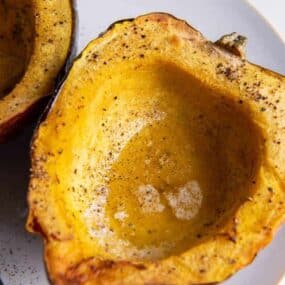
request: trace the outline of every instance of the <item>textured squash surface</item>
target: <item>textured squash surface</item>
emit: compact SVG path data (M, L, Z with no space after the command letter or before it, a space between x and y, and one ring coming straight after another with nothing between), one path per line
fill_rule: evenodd
M29 196L30 213L27 225L29 230L41 233L45 240L45 259L51 280L56 284L192 284L209 283L222 281L253 260L258 251L270 241L275 230L284 219L284 188L285 162L284 133L285 77L251 64L223 48L204 39L202 35L184 22L166 14L150 14L113 25L103 36L91 42L74 64L49 113L36 132L32 147L32 171Z
M40 99L49 95L53 88L58 74L60 70L63 66L70 50L72 40L73 20L71 0L51 0L47 1L31 0L7 0L5 1L0 1L0 140L5 139L6 135L20 123L30 110Z

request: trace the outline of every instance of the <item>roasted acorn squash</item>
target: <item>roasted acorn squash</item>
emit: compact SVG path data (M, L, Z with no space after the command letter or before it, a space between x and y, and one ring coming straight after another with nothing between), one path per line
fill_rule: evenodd
M166 14L156 13L116 23L102 36L91 42L75 62L49 113L36 132L32 147L32 170L29 194L30 211L27 226L30 231L40 233L45 239L45 259L51 280L56 284L202 284L222 281L252 261L260 249L270 242L275 231L284 219L285 137L285 77L247 62L243 57L243 38L232 34L215 43L209 42L197 31L184 22Z
M71 49L73 34L73 25L74 25L72 4L71 0L51 0L47 1L33 0L8 0L4 1L0 1L0 140L3 140L16 126L20 125L22 121L42 98L48 96L54 87L58 77L57 76L64 64Z

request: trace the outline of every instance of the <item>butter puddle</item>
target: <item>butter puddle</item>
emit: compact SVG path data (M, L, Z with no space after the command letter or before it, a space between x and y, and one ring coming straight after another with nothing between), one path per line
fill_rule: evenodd
M190 220L194 218L198 213L200 209L202 204L203 196L199 185L197 181L189 181L185 186L178 188L178 190L174 192L168 192L164 194L166 198L176 217L176 218L184 220Z
M110 226L110 221L106 214L106 206L108 197L110 190L104 186L98 188L95 201L85 212L85 216L89 233L91 237L96 238L99 244L104 250L107 253L118 258L133 258L150 260L164 257L167 253L171 251L175 245L171 242L163 242L158 246L147 246L143 248L138 248L126 240L120 239ZM194 218L198 213L202 203L203 198L201 190L197 181L190 181L183 186L172 192L167 192L163 194L177 219L190 220ZM140 209L143 213L147 214L163 212L165 210L165 206L161 203L159 191L149 184L139 186L135 193L137 199L140 205ZM121 210L114 214L114 218L120 222L124 222L128 215L125 211Z
M143 185L139 186L139 187L135 193L136 196L140 205L140 210L144 213L157 213L162 212L165 208L165 207L160 201L160 195L157 189L156 189L151 185L147 184L149 185Z
M106 253L117 258L130 259L130 258L137 259L144 259L148 260L157 259L164 257L173 248L174 244L170 242L163 242L158 246L148 246L139 249L128 241L119 238L110 227L109 219L106 215L106 207L109 189L103 186L98 189L97 194L96 200L85 212L85 216L88 229L90 236L96 239L101 247L103 248ZM122 211L115 213L115 218L120 220L126 218L126 213Z

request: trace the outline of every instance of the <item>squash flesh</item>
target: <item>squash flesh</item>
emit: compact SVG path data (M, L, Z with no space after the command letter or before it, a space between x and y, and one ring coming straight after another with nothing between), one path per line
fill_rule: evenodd
M258 168L260 136L245 114L238 112L234 103L230 101L214 99L218 94L202 86L187 73L172 65L159 61L145 66L142 60L131 65L126 64L110 67L94 78L92 89L96 95L85 99L92 107L83 111L92 114L100 105L103 112L101 116L87 117L94 124L91 135L97 139L84 147L89 150L88 157L98 158L96 163L89 165L95 177L89 182L91 187L90 196L95 203L87 206L88 220L83 215L82 222L88 226L89 235L103 241L105 250L111 258L129 259L133 260L163 258L171 254L177 254L193 246L201 236L207 232L207 228L228 215L254 191L254 186L251 182L255 177ZM105 215L108 222L99 218L94 210L97 206ZM104 81L100 78L108 78L109 69L112 69L112 81ZM106 199L105 208L97 202ZM106 239L100 236L100 232L106 230ZM100 192L100 187L104 188L102 195L95 193ZM130 242L129 246L123 246L123 242ZM217 145L221 146L221 152L217 151ZM96 106L91 103L96 99ZM79 150L84 148L78 144ZM188 198L188 203L182 201ZM75 164L81 169L80 164Z
M238 110L238 105L230 100L220 99L221 95L210 89L204 87L188 73L174 65L158 60L145 64L146 59L130 64L111 65L94 74L88 81L76 86L72 96L77 96L81 104L62 106L67 100L59 98L61 108L52 112L49 120L57 123L54 128L49 126L41 136L47 138L57 134L57 140L51 141L43 140L51 153L56 153L56 167L54 159L49 159L48 167L48 176L55 177L54 203L61 203L63 212L74 226L77 237L84 246L84 250L91 256L98 255L114 259L143 260L153 260L184 252L199 242L201 237L206 236L216 227L221 228L239 207L255 190L254 180L259 167L261 135L245 113ZM198 190L191 196L188 204L171 205L171 200L179 199L179 190L189 184L197 184ZM78 109L68 121L62 120L69 111L69 107ZM141 187L141 194L142 201L138 195ZM72 95L64 91L66 97ZM148 194L149 185L152 193ZM126 217L121 220L120 214ZM67 139L65 132L70 134ZM104 80L111 77L111 81Z
M0 103L0 141L5 140L9 134L21 124L30 114L33 109L38 106L41 100L51 94L57 82L59 73L64 66L67 59L72 49L73 32L74 24L72 0L65 0L61 1L55 0L48 1L28 0L9 0L7 1L1 1L0 8L1 23L0 32L4 36L0 38L0 74L4 75L0 81L0 96L2 97Z
M31 1L13 1L9 0L0 2L0 98L12 90L15 84L20 80L29 61L33 44L34 26Z
M163 283L180 284L214 282L223 280L250 262L259 250L270 241L272 233L284 218L284 186L282 180L284 169L277 153L283 154L283 145L273 143L275 138L265 139L271 134L282 138L281 126L277 126L270 120L274 114L260 110L262 105L251 90L256 86L256 81L259 76L265 86L259 91L265 96L271 87L281 106L285 102L281 94L285 87L282 77L265 71L216 48L203 40L197 32L171 17L159 14L137 18L134 24L128 21L117 25L104 36L91 43L75 63L48 116L37 132L33 146L33 174L30 186L30 207L29 228L44 233L47 242L45 251L48 268L52 278L60 284L75 282L82 284L130 284ZM160 188L166 188L164 182L172 171L166 167L158 180L159 159L166 148L173 155L173 161L177 161L177 170L170 180L173 188L178 189L190 181L197 180L203 192L201 207L197 214L197 221L208 223L210 217L215 217L214 222L201 230L199 222L179 220L165 200ZM137 190L142 185L152 185L159 193L164 209L157 203L158 214L147 215L141 212L138 201L129 192ZM136 253L145 247L156 247L163 241L174 243L174 247L156 255L154 249L150 255ZM150 153L155 161L151 162L151 169L155 169L155 175L145 173L149 170L145 163L149 150L146 146L150 136L159 154ZM97 217L109 218L116 239L103 236L109 230ZM117 221L123 218L135 224L136 234ZM146 39L132 32L135 27L146 28ZM130 177L130 183L111 181L114 176ZM216 203L226 210L221 216L214 215ZM190 151L185 148L185 142L199 146L198 150ZM118 201L126 204L127 210L125 214L118 208ZM149 235L144 230L154 226L157 233ZM193 172L184 167L190 161L193 166ZM135 248L120 242L120 240L135 244ZM126 47L126 41L135 45L130 49ZM205 119L199 117L202 113L206 113ZM206 137L200 138L208 128ZM183 230L177 232L178 224ZM115 49L117 56L111 57ZM165 36L156 37L159 32ZM216 185L221 192L215 192ZM137 175L139 183L134 182ZM166 226L170 231L165 234Z

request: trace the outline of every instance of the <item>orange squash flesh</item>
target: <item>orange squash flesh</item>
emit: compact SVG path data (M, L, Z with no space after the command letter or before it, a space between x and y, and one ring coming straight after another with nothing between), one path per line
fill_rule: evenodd
M32 171L29 195L30 212L27 226L30 231L40 233L45 241L45 259L50 278L56 284L203 284L223 281L253 260L259 250L270 242L276 230L285 217L284 168L285 154L284 134L285 77L252 64L226 49L225 45L217 45L208 41L197 31L184 22L166 14L155 13L117 23L102 36L91 42L75 62L47 116L36 132L32 147Z

